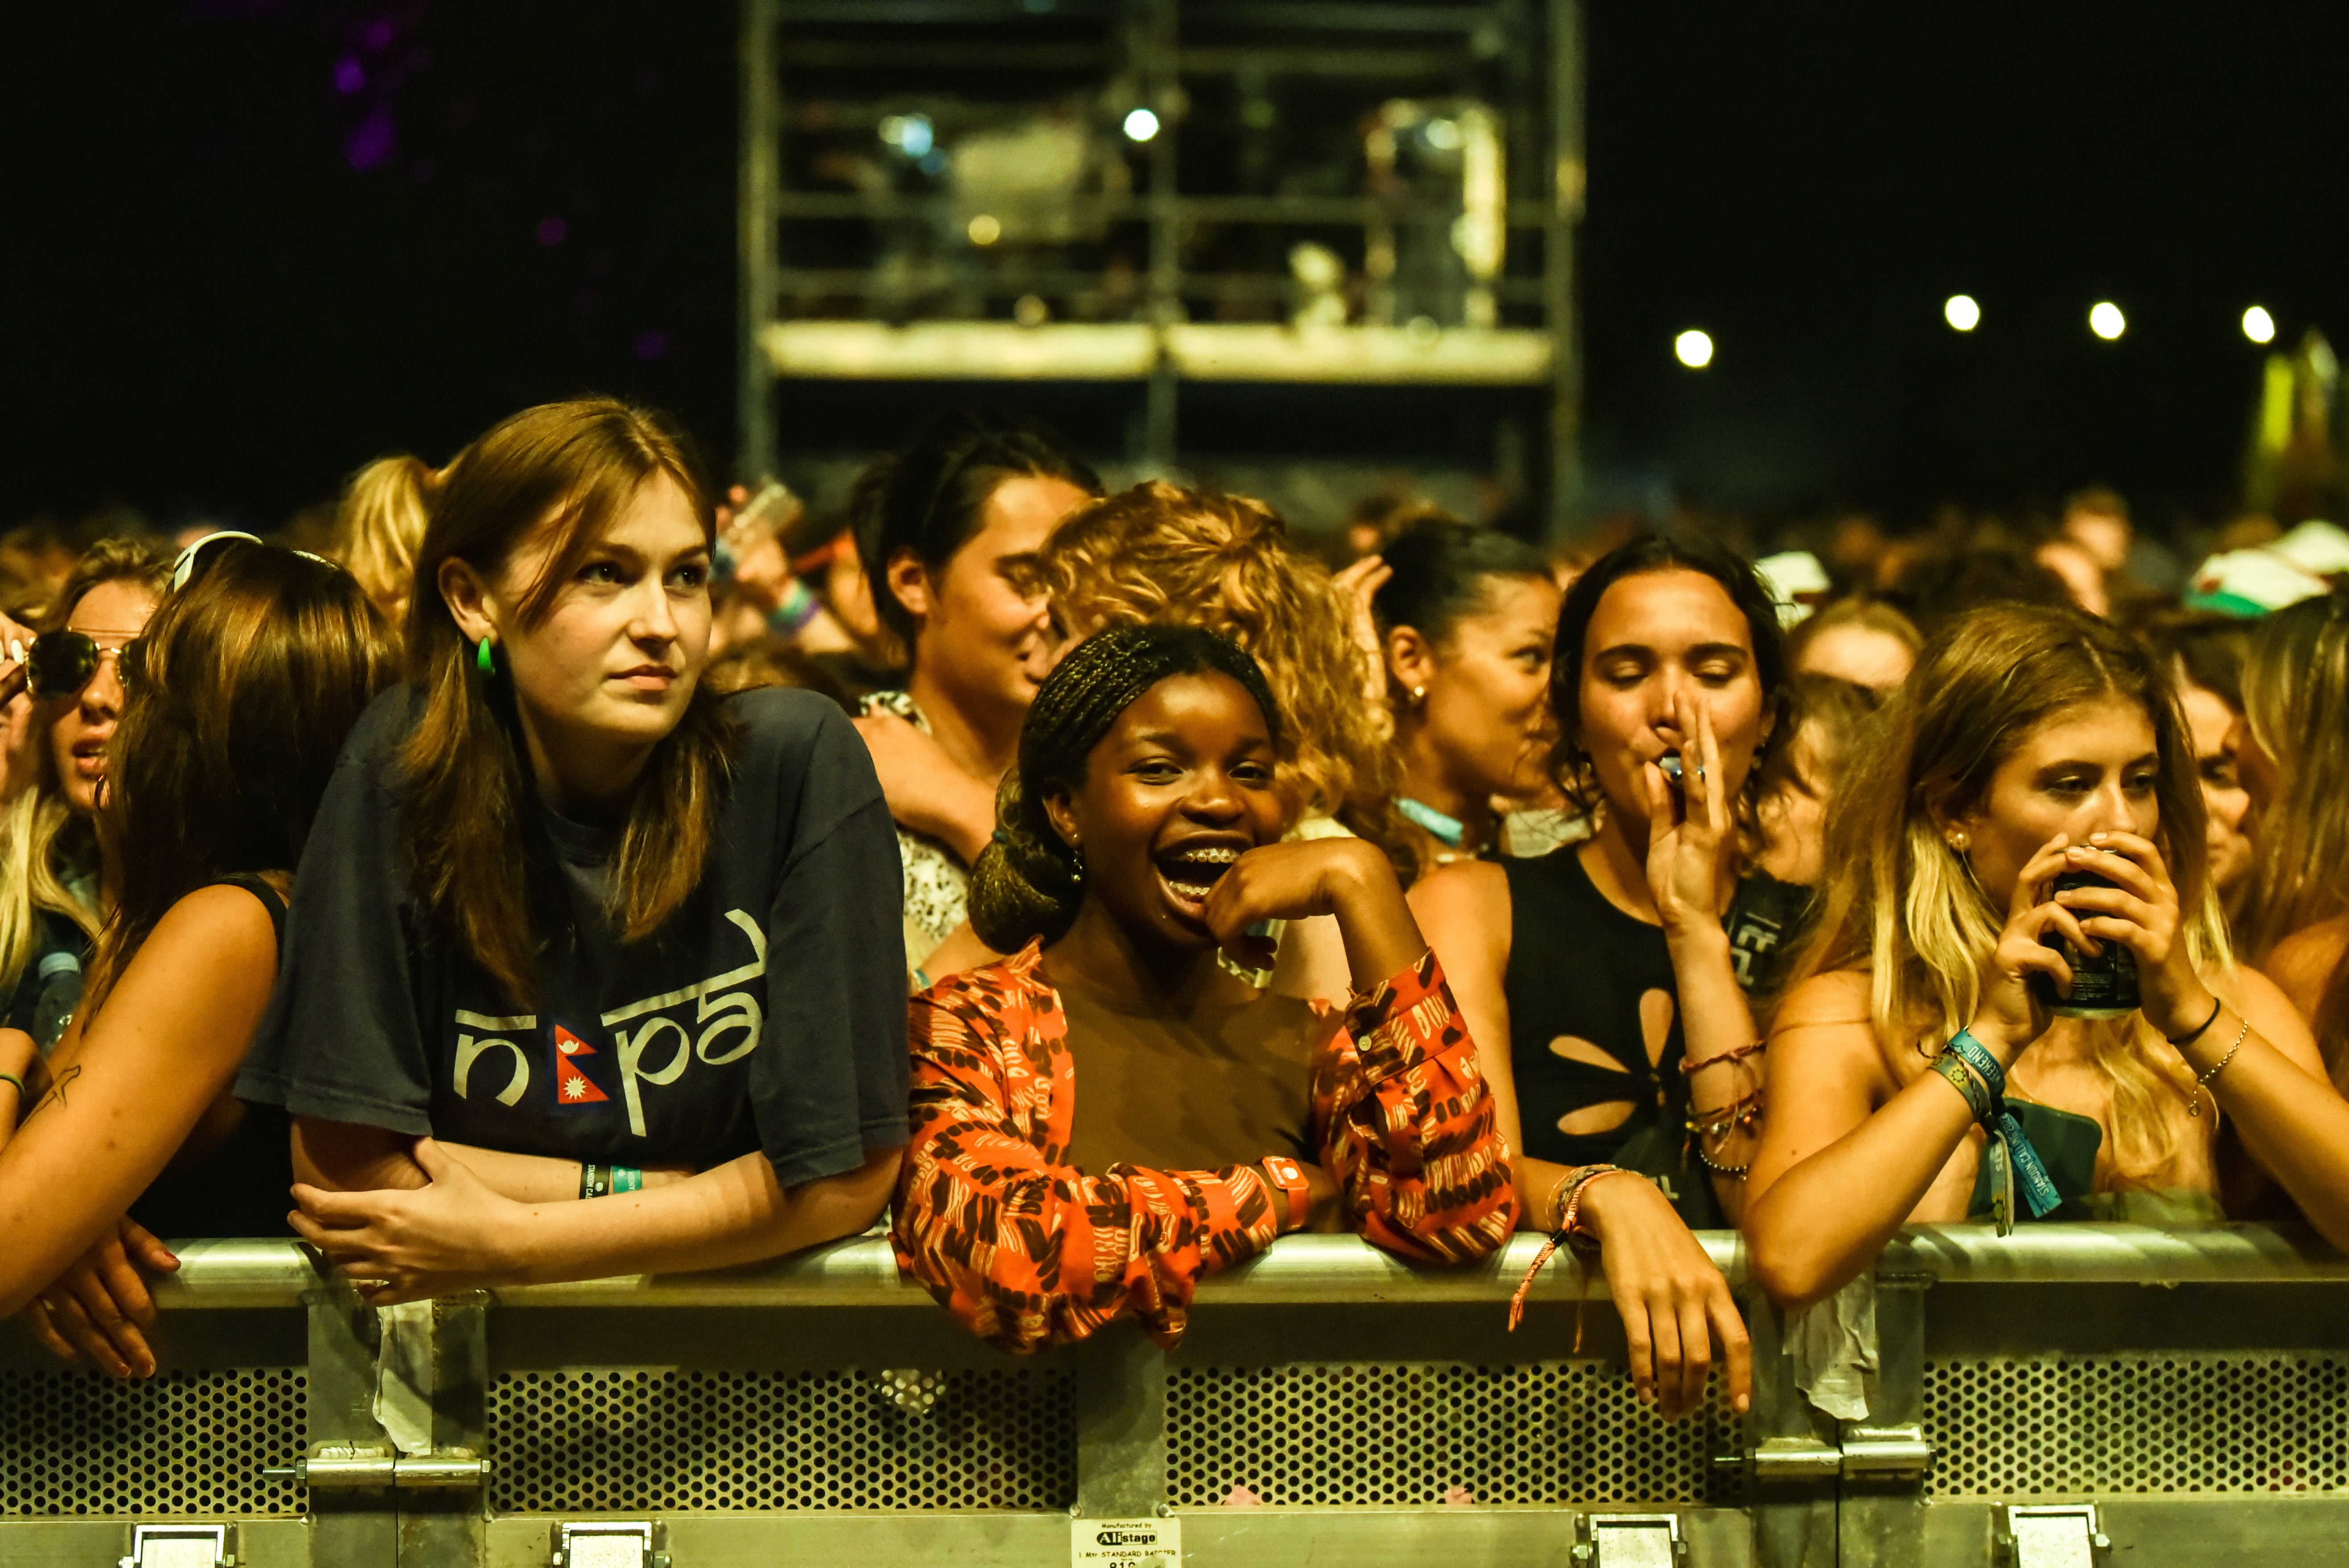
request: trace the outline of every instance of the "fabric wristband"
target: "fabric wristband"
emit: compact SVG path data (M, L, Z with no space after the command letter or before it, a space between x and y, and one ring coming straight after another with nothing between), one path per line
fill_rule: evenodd
M1990 1098L1991 1117L1981 1120L1985 1131L2003 1143L2033 1218L2042 1218L2063 1202L2033 1146L2003 1099L2005 1074L1993 1057L1967 1031L1961 1030L1950 1040L1948 1048L1978 1075Z
M1987 1092L1980 1082L1956 1057L1945 1054L1933 1059L1932 1069L1956 1088L1964 1099L1975 1120L1987 1126L1994 1112Z
M637 1191L643 1188L641 1169L615 1165L611 1170L611 1192L615 1194Z
M614 1173L612 1168L583 1161L580 1181L579 1196L583 1201L606 1195L613 1191L612 1182Z
M1310 1205L1309 1184L1299 1162L1288 1157L1275 1155L1267 1157L1259 1163L1286 1198L1287 1216L1280 1228L1283 1233L1304 1229L1309 1216Z

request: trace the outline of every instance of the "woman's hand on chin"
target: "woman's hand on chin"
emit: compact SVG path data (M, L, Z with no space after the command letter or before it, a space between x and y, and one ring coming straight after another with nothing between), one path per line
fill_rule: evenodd
M1378 848L1358 838L1271 843L1243 853L1217 881L1204 904L1204 918L1218 944L1237 960L1260 969L1271 966L1274 944L1248 929L1267 921L1336 915L1357 989L1367 989L1416 962L1427 949L1391 866Z
M1654 1403L1667 1419L1688 1415L1702 1405L1715 1347L1721 1351L1732 1408L1742 1413L1750 1406L1751 1347L1746 1327L1720 1271L1675 1210L1651 1181L1634 1176L1620 1181L1609 1179L1590 1182L1578 1210L1583 1224L1598 1236L1605 1277L1625 1329L1630 1370L1640 1400Z
M299 1208L288 1217L293 1227L374 1305L384 1305L448 1295L510 1280L514 1227L525 1222L529 1208L498 1194L428 1137L416 1140L412 1157L431 1181L415 1191L387 1190L338 1193L298 1183L292 1189Z

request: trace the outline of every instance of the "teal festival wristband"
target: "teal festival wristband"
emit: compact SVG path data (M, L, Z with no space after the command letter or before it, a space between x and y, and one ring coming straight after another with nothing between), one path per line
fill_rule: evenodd
M643 1186L641 1169L620 1166L613 1166L611 1170L610 1193L616 1194L640 1191Z
M1948 1049L1978 1074L1990 1094L1991 1116L1982 1121L1986 1132L2004 1144L2015 1174L2020 1180L2033 1219L2042 1218L2057 1208L2063 1201L2020 1123L2004 1103L2005 1073L1994 1058L1969 1031L1961 1030L1950 1040Z

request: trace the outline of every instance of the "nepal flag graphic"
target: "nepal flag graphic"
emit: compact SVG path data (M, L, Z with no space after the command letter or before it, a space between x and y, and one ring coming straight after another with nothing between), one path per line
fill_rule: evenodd
M590 1080L576 1061L577 1057L595 1054L595 1049L561 1025L552 1025L555 1054L556 1097L558 1105L569 1106L608 1101L608 1096Z

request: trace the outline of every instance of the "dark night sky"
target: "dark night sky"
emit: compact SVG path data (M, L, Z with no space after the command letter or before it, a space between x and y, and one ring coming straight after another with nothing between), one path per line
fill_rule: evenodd
M1694 499L1776 511L1851 502L1914 519L1938 500L2023 505L2098 478L2123 485L2149 514L2226 504L2259 360L2235 324L2254 299L2274 310L2285 334L2349 322L2342 244L2338 65L2349 24L2333 7L1769 7L1599 0L1590 7L1589 211L1581 246L1590 461L1599 472L1666 472ZM523 403L595 387L646 397L678 410L723 461L732 439L734 21L731 5L396 0L90 0L72 6L11 6L0 25L7 222L0 340L9 404L0 420L0 521L121 497L159 514L207 506L272 524L375 452L409 448L435 459ZM1671 336L1692 324L1716 336L1718 359L1700 377L1671 362ZM1940 298L1961 288L1982 301L1983 327L1961 339L1940 325ZM2085 311L2099 296L2121 302L2132 328L2117 346L2089 337Z

